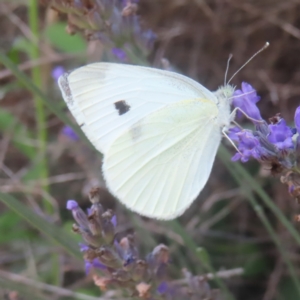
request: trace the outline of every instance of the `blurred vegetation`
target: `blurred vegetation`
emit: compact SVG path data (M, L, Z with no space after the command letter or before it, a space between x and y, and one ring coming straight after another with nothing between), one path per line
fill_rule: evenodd
M128 211L102 188L106 185L101 178L101 155L92 148L72 121L59 92L53 72L57 66L69 70L90 62L101 61L121 62L172 69L192 77L211 90L215 90L222 84L229 54L233 54L228 74L232 74L267 41L272 45L235 76L233 83L238 86L244 81L249 82L262 98L258 105L265 120L280 112L287 121L292 122L295 109L300 103L300 3L295 0L264 0L260 1L218 0L140 0L138 4L132 3L126 21L120 14L130 3L125 1L26 1L19 0L0 2L0 137L0 254L0 294L3 299L123 299L118 290L101 292L93 283L92 278L84 274L84 264L76 244L80 241L79 237L71 233L72 217L65 208L67 199L76 199L83 209L89 206L87 194L93 186L99 186L103 189L102 204L116 212L120 230L134 232L141 255L145 255L162 242L170 248L170 278L179 280L182 276L181 269L186 268L195 275L202 275L207 272L244 268L243 274L208 282L212 288L219 288L225 300L227 289L236 300L289 300L300 299L300 232L295 217L299 212L299 205L288 193L286 187L266 169L254 162L243 164L229 162L234 149L224 141L208 183L197 200L183 216L171 222L161 222L140 217ZM75 141L61 132L67 123L82 137ZM100 19L95 18L92 8L95 3L104 4ZM126 55L125 61L113 53L112 48L121 49Z

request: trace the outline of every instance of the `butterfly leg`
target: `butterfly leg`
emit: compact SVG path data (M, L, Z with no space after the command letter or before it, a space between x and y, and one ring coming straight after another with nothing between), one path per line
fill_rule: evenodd
M263 120L259 120L252 118L244 112L241 108L237 107L230 113L230 118L231 122L233 122L236 115L236 112L239 111L248 119L255 122L260 123L265 123L265 121Z
M236 146L235 144L232 140L227 134L226 132L227 128L225 127L222 128L222 133L233 146L236 150L236 151L242 155L242 154Z

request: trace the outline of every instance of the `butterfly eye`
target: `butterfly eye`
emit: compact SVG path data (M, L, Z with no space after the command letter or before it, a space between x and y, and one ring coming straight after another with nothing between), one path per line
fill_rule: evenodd
M124 114L130 110L130 106L127 104L125 100L122 100L118 101L114 103L116 110L118 110L119 115L123 115Z

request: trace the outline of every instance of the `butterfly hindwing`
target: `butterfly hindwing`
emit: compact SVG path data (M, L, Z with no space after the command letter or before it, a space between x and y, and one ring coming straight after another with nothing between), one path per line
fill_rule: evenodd
M179 215L188 208L204 186L209 176L221 138L220 129L215 121L218 111L216 104L209 100L197 98L190 100L183 100L166 106L148 115L127 129L113 141L104 158L103 171L110 191L125 205L138 213L149 217L161 219L172 219Z

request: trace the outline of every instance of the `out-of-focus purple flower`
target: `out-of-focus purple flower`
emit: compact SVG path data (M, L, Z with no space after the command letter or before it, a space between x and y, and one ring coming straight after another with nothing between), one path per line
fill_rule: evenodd
M256 104L260 99L260 98L257 94L255 89L249 84L245 82L242 82L242 89L240 90L236 90L233 95L233 106L238 107L243 111L250 117L256 120L261 120L262 118L259 110ZM240 115L240 113L237 114Z
M79 139L78 135L75 132L72 128L68 126L64 126L62 130L61 131L62 134L70 139L74 141L78 141Z
M115 228L117 225L117 219L116 215L113 215L112 219L111 217L111 222Z
M119 48L113 47L115 48L112 48L111 52L119 61L123 62L127 61L128 57L127 59L127 55L124 50L123 50Z
M163 281L157 288L158 293L163 294L167 293L168 289L168 285L167 282Z
M51 73L52 77L55 81L57 81L59 77L65 73L65 71L64 67L60 66L57 66L53 68Z
M293 149L294 147L293 141L292 138L293 134L292 129L288 126L286 125L286 121L282 118L278 123L274 124L270 124L269 127L270 132L268 136L268 141L273 144L280 150L289 149Z
M87 276L90 273L91 269L96 268L94 269L105 270L107 269L105 265L100 262L96 257L92 262L88 261L85 261L85 269Z
M135 4L139 2L139 0L129 0L131 1L127 0L121 0L122 5L125 6L129 3L135 3Z
M295 114L294 120L297 131L299 134L300 136L300 106L296 109Z

